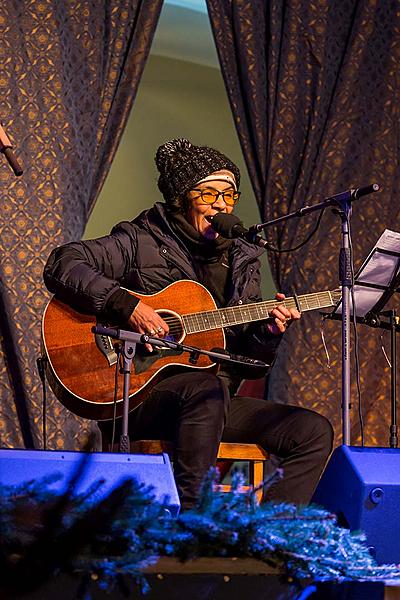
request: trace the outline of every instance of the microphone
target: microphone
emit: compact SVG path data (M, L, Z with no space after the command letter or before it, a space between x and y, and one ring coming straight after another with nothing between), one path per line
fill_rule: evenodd
M379 191L380 187L377 183L376 183L366 186L352 190L351 189L352 195L352 199L357 199L361 197L362 196Z
M233 354L222 348L215 347L211 349L212 356L211 354L210 358L218 363L224 363L222 362L233 363L242 366L267 369L271 366L269 364L257 359L253 359L242 355Z
M252 233L249 229L245 228L241 220L236 215L224 213L218 213L211 219L211 227L219 234L228 239L241 238L245 239L249 242L264 248L268 248L269 244L265 239L258 235Z
M345 201L353 201L365 195L379 191L380 187L376 182L367 186L356 188L349 189L343 192L334 195L327 198L321 203L313 207L315 210L315 207L320 207L323 203L327 206ZM310 207L303 207L300 211L301 211Z
M12 150L12 145L6 133L0 122L0 150L5 156L15 175L19 176L23 174L23 170L19 162L15 156Z
M119 339L120 334L120 330L118 328L108 327L105 326L99 323L96 324L96 325L91 328L92 333L109 337L116 339Z

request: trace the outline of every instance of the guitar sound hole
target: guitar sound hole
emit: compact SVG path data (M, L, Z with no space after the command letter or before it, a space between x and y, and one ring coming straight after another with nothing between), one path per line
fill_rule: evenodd
M163 320L168 324L169 328L169 332L165 339L176 342L182 341L184 334L183 326L180 318L174 313L171 311L164 310L160 311L157 311Z

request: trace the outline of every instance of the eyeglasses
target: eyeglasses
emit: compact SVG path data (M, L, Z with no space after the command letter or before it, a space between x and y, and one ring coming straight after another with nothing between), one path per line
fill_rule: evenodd
M241 192L233 190L220 191L207 188L209 189L195 189L191 192L198 192L199 196L195 197L195 199L201 198L202 202L209 205L214 204L218 199L221 195L225 203L229 206L234 206L238 202L240 198Z

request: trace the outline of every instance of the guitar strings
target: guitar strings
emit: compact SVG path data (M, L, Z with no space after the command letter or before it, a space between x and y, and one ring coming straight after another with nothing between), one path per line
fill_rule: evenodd
M236 322L234 319L232 322L223 323L221 317L219 317L222 311L229 314L230 313L242 312L243 310L247 313L246 320L250 314L250 320L254 320L255 316L257 320L262 320L269 317L262 315L261 317L258 312L262 306L263 307L270 305L271 309L278 305L284 304L285 303L268 302L264 302L257 305L234 307L228 307L224 309L219 309L211 311L205 311L197 313L182 315L182 320L191 321L192 323L195 319L199 321L203 318L210 319L210 317L215 318L216 322L214 327L210 329L220 328L227 324L228 325L241 324L243 321ZM165 316L163 319L170 327L170 333L172 328L176 332L181 332L184 326L178 318ZM292 303L288 303L287 306L291 307ZM208 323L206 330L210 328ZM295 302L293 300L293 307L295 306ZM220 322L217 322L217 318L221 320Z
M185 329L185 320L188 325L195 325L199 329L190 333L205 331L256 320L263 320L269 316L260 314L261 309L266 309L268 313L275 308L279 306L284 306L288 308L294 308L298 306L296 300L300 303L305 302L304 309L323 308L320 301L322 297L328 296L335 297L336 289L332 292L318 292L295 298L287 298L283 301L279 302L275 300L264 301L248 305L229 307L196 313L190 313L186 315L182 315L182 322L179 318L172 316L167 316L163 317L164 321L169 325L169 334L176 336L181 336ZM229 319L229 316L234 317L237 312L241 318L239 321ZM204 318L208 325L202 328L200 324ZM214 319L215 323L210 325L210 319ZM328 303L331 305L331 297Z

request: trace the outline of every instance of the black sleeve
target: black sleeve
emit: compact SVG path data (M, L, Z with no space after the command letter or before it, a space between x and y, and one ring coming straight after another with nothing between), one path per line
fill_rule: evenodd
M89 314L101 316L121 322L125 322L129 317L138 301L128 292L120 288L120 282L134 266L137 246L137 238L134 225L130 223L122 223L115 227L109 235L93 240L69 243L53 250L46 264L44 271L44 281L49 291L55 294L57 298L66 303L76 310Z

